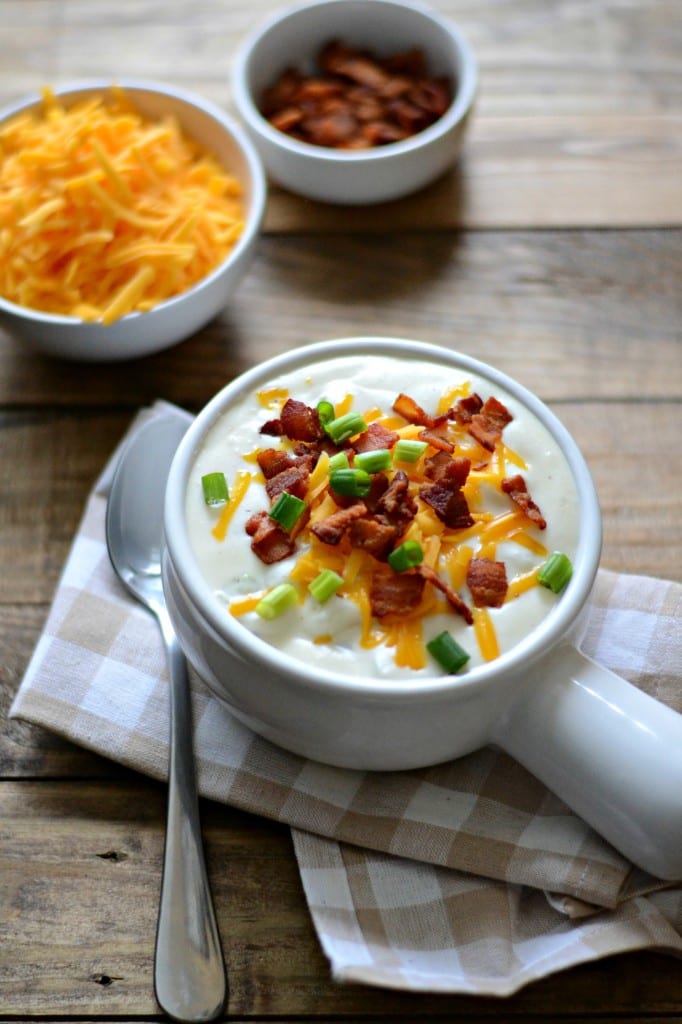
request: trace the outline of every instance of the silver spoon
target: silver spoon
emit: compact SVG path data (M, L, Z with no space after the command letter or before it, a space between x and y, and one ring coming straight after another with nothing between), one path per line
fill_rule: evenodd
M107 544L112 565L126 588L157 617L166 649L170 687L170 745L167 826L156 944L154 981L157 1000L165 1012L175 1020L190 1022L211 1021L221 1014L226 1004L227 986L220 940L204 861L192 745L192 717L187 665L170 620L162 591L160 557L165 486L171 461L188 424L185 420L172 413L159 415L140 426L124 449L114 472L107 508L106 525Z

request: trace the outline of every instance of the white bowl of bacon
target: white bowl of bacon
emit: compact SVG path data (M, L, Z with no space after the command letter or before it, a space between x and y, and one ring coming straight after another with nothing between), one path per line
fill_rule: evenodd
M160 351L192 335L220 312L230 299L253 258L266 200L265 175L258 155L242 128L214 105L192 93L161 83L123 80L79 82L32 96L0 112L0 211L3 215L3 257L0 269L0 326L35 350L63 358L95 362L130 359Z
M306 346L261 364L230 383L199 413L180 445L169 474L165 508L164 586L172 620L191 664L236 717L262 736L302 756L353 769L400 770L435 764L494 743L522 762L634 862L662 878L682 875L682 718L585 657L577 646L600 556L601 522L597 496L585 461L571 436L548 408L515 380L467 356L420 342L393 338L350 338Z
M458 26L432 9L403 0L315 0L276 12L245 39L233 62L233 101L273 180L293 192L317 200L340 204L369 204L395 199L413 192L435 180L456 162L477 91L477 65L472 51Z

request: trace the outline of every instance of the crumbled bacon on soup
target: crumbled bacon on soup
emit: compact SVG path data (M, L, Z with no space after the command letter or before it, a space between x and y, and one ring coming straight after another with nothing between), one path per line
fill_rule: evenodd
M305 503L305 511L290 530L285 529L264 510L251 516L246 525L253 551L266 565L290 557L297 549L297 536L309 544L316 543L346 560L354 556L369 559L366 598L372 616L383 623L423 614L425 595L441 609L447 608L471 627L475 614L435 556L397 572L392 553L411 535L449 544L448 551L457 550L459 534L477 527L476 482L469 484L472 471L488 468L512 414L494 395L484 400L475 393L460 398L444 412L432 414L406 393L399 393L391 408L414 432L409 435L426 443L426 451L405 469L387 468L371 474L370 492L360 497L339 496L318 474L313 488L310 479L322 455L344 452L351 468L360 454L393 449L401 437L392 416L389 427L374 419L362 433L337 445L325 431L316 408L290 397L284 402L279 417L264 422L260 433L280 439L280 447L266 447L257 452L257 461L265 479L265 489L272 506L284 491ZM482 553L467 556L461 571L474 608L500 608L507 598L508 583L505 563ZM522 474L504 477L498 487L528 517L529 525L544 530L547 522L529 493Z
M539 507L529 494L526 482L521 475L517 473L514 477L506 478L501 481L501 488L535 525L542 530L546 529L547 523Z
M468 566L466 579L475 605L479 607L501 607L505 599L508 586L505 563L485 558L472 558Z

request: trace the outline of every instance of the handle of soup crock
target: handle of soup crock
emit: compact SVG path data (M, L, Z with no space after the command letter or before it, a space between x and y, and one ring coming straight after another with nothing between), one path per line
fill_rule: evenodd
M682 716L583 655L577 648L564 643L536 666L499 728L494 741L542 781L623 855L651 874L667 880L682 879Z

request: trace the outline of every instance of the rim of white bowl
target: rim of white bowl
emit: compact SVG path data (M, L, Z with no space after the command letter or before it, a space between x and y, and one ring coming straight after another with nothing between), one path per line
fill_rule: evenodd
M89 79L69 81L51 90L57 98L118 87L125 91L141 91L175 99L201 110L222 126L234 139L246 158L252 193L251 209L241 236L233 249L217 267L186 291L155 306L147 312L131 312L115 322L121 324L160 313L208 288L225 270L228 264L236 261L243 251L249 246L260 229L265 210L267 191L266 175L261 160L251 140L241 125L212 102L189 90L158 80L122 79ZM76 317L37 310L14 303L0 295L0 311L31 322L65 325L105 331L106 327L98 321L86 321ZM17 114L40 104L43 100L42 94L36 92L0 109L0 125Z
M273 672L294 677L299 685L317 690L321 682L339 691L359 690L364 694L391 695L421 699L452 687L469 688L491 683L509 671L534 663L561 641L581 613L589 597L599 564L602 536L601 514L597 494L588 466L574 438L552 411L532 392L500 370L463 353L418 340L385 336L363 336L332 339L309 344L275 357L247 370L215 395L200 412L181 441L170 470L166 490L164 514L166 548L181 585L202 619L246 660ZM494 661L457 675L439 675L415 679L382 677L348 676L309 665L269 644L226 613L203 576L193 552L185 524L185 494L190 468L207 432L232 404L286 370L290 371L308 363L364 352L368 354L419 357L475 373L508 391L531 411L550 431L571 468L578 495L581 520L572 578L554 608L520 643Z
M344 150L312 144L296 139L274 128L261 113L252 95L249 83L249 66L254 49L265 36L283 22L293 17L303 16L307 10L320 7L342 6L354 0L309 0L303 3L293 5L277 12L249 34L237 51L233 64L232 83L235 106L247 125L264 139L292 153L325 162L338 161L349 164L368 163L400 156L421 148L446 133L463 119L472 107L477 92L478 80L477 62L470 44L456 24L433 9L422 4L397 0L367 0L368 3L407 10L430 21L451 38L460 55L462 65L456 92L448 109L436 122L409 138L381 146L362 150Z

